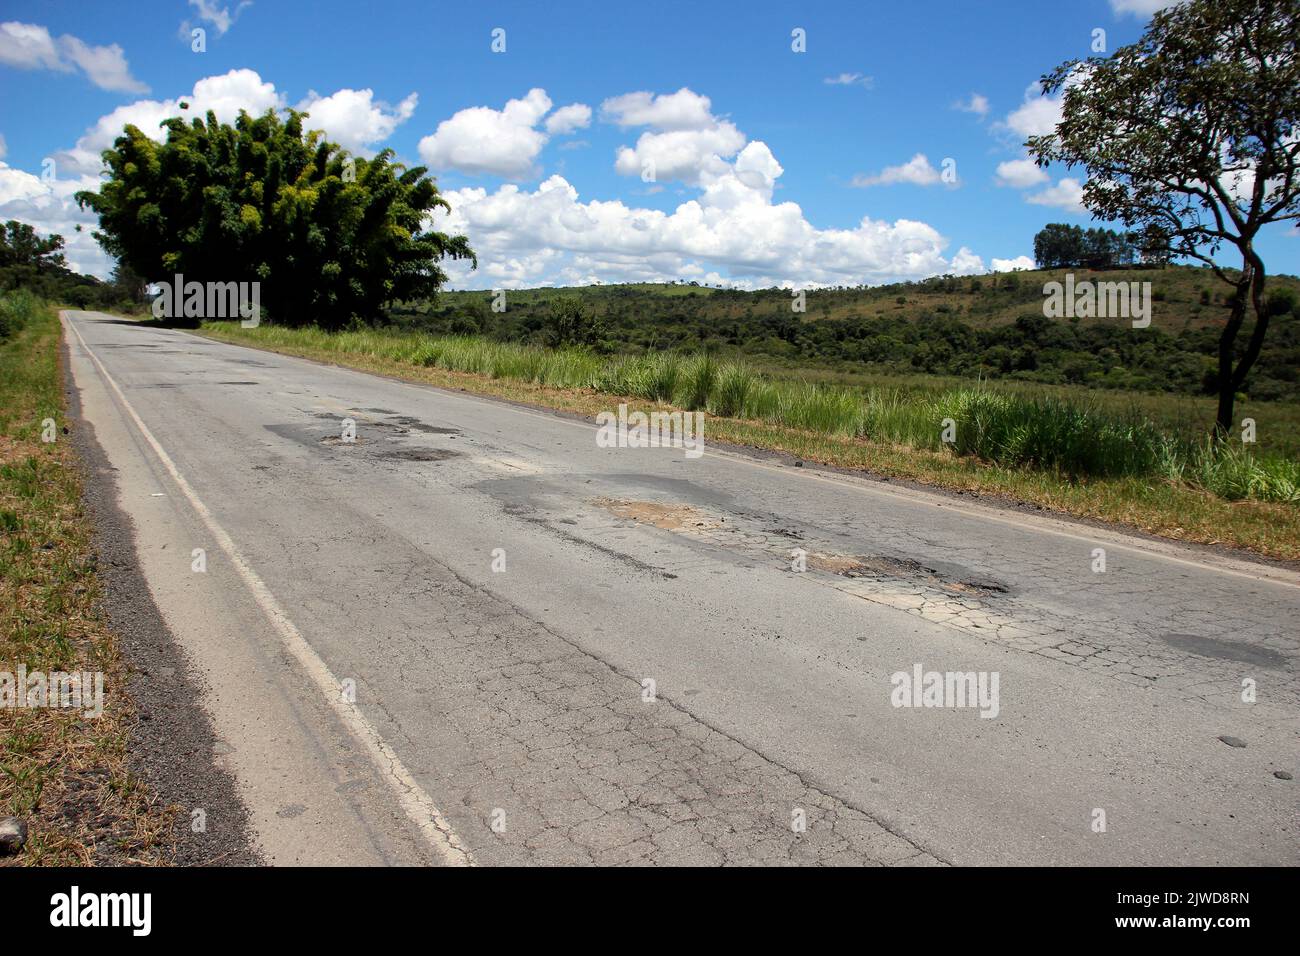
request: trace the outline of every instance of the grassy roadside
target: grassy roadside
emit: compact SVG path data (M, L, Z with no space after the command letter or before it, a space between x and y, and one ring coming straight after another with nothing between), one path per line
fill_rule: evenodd
M1095 519L1182 541L1229 546L1284 560L1300 560L1300 509L1293 503L1252 499L1228 500L1183 480L1126 474L1068 480L1057 471L1018 468L895 441L867 441L851 430L806 427L714 414L709 417L706 434L710 439L785 452L815 463L862 470L930 485L1032 504L1082 518ZM392 376L592 416L622 401L645 411L671 408L667 403L636 397L639 388L584 388L578 379L568 384L542 384L536 379L556 381L543 370L523 371L517 377L497 366L477 373L439 367L438 357L411 347L412 342L364 332L330 336L317 330L291 330L274 327L244 329L233 323L207 323L201 332L211 337ZM1111 435L1118 448L1126 436ZM906 426L906 411L900 409L901 428ZM833 417L840 411L831 407L825 411ZM733 406L747 408L744 398ZM725 382L717 391L726 395Z
M165 864L173 852L170 811L158 804L127 765L127 729L134 717L123 691L125 675L112 634L100 610L102 586L97 575L90 522L82 507L82 481L76 456L65 434L59 351L60 328L56 310L36 300L18 301L0 302L18 328L0 342L0 673L98 672L103 674L102 715L85 716L96 709L85 699L82 707L0 706L0 816L17 816L29 825L27 847L16 856L0 857L0 865Z

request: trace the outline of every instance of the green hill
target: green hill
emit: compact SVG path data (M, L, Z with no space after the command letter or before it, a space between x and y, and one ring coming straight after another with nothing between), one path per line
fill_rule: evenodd
M444 292L433 302L405 303L389 311L392 324L439 333L483 334L504 341L561 344L569 334L557 327L557 314L576 305L590 345L605 353L703 349L747 358L759 366L814 373L922 374L1197 395L1213 392L1217 373L1217 339L1228 312L1228 286L1199 266L1106 270L1040 270L966 277L947 277L881 286L808 290L803 313L793 310L791 290L742 291L681 284L631 284L505 291L505 310L493 312L490 292ZM1278 275L1270 280L1269 293L1291 301L1290 310L1274 319L1261 359L1246 385L1246 395L1259 400L1300 400L1297 372L1300 367L1300 278ZM1047 282L1064 282L1069 272L1079 281L1150 283L1151 324L1135 329L1127 316L1046 319L1043 307Z

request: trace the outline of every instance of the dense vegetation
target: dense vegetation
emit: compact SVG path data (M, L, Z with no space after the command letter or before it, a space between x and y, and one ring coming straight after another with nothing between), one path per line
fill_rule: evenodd
M85 309L106 310L126 310L132 308L139 298L141 284L124 267L119 267L111 282L106 282L68 270L63 252L64 240L58 233L43 238L28 224L10 220L0 226L0 293L20 289L45 300L62 303ZM0 340L6 336L5 319L0 317ZM8 319L14 322L12 308Z
M157 143L131 124L104 155L109 177L98 192L78 192L78 201L100 215L98 239L105 250L149 282L167 281L181 273L187 282L260 282L260 306L282 324L313 324L336 329L355 318L372 319L386 301L432 295L447 278L437 264L443 257L474 258L466 239L423 229L429 212L447 205L423 167L408 168L394 163L389 149L370 159L355 157L304 127L305 114L290 110L283 121L273 110L256 119L242 112L234 125L219 123L210 111L205 119L168 119L166 142Z
M1034 259L1041 268L1075 267L1097 269L1109 269L1137 263L1163 265L1169 261L1164 238L1157 230L1142 232L1127 232L1101 228L1084 229L1077 225L1051 223L1034 236Z
M795 313L789 290L742 291L678 285L631 285L507 292L505 312L493 312L490 293L442 293L436 301L398 304L388 314L395 326L443 334L481 334L495 340L542 345L588 344L600 353L678 350L747 357L761 364L928 374L1192 394L1212 393L1217 389L1219 329L1230 307L1204 268L1171 267L1079 275L1097 281L1152 281L1155 313L1151 328L1135 329L1124 320L1049 320L1042 315L1043 284L1063 277L1061 273L1026 272L976 277L948 277L881 287L808 291L806 313ZM1300 399L1300 314L1300 281L1275 276L1272 297L1276 314L1270 340L1241 391L1252 399Z

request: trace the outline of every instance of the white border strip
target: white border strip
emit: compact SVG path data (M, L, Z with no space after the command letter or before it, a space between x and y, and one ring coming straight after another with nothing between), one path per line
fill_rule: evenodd
M61 316L101 375L232 564L286 647L310 677L339 718L367 753L379 774L387 781L405 812L444 863L455 866L474 866L472 856L432 800L357 706L344 698L339 681L293 623L266 584L241 555L233 541L180 473L174 463L132 407L115 381L88 345L65 311Z

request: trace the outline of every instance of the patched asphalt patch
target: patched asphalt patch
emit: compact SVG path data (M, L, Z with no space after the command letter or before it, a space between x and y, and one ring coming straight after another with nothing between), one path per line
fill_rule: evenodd
M1204 657L1274 668L1284 668L1288 657L1275 650L1241 642L1232 642L1190 634L1175 633L1162 635L1163 641L1177 648Z

